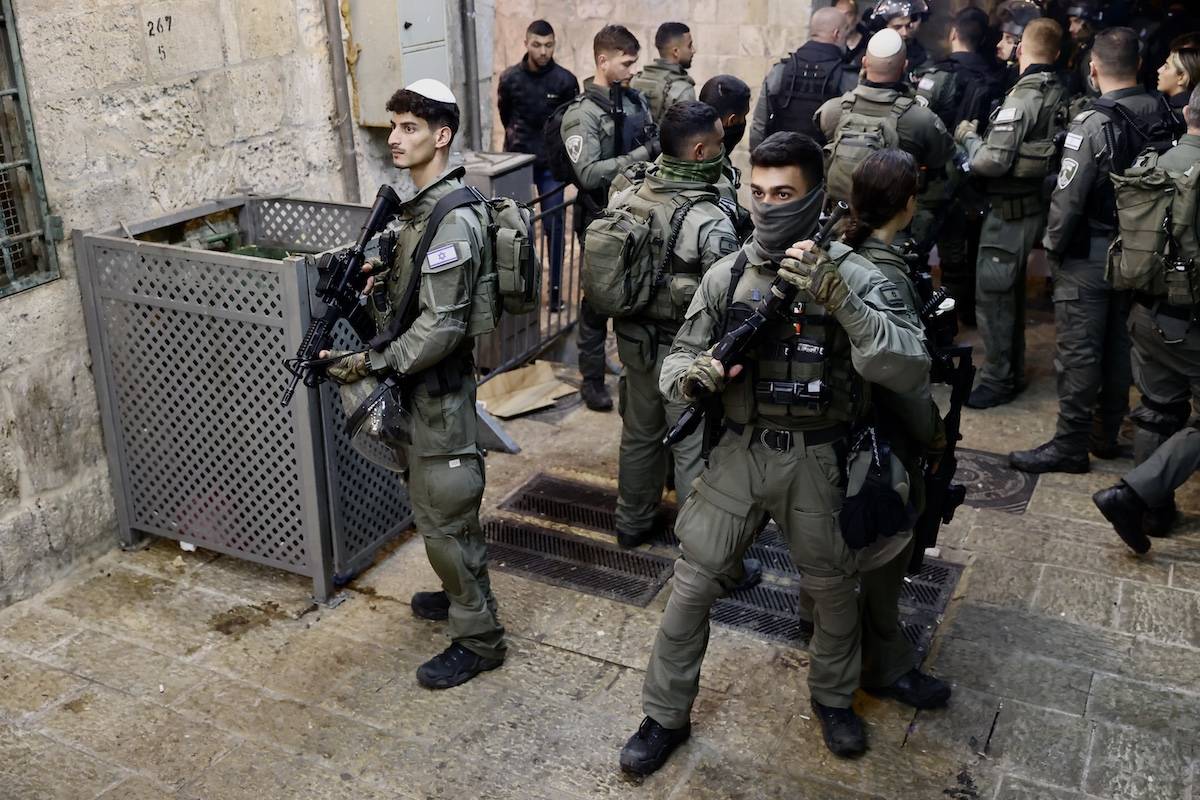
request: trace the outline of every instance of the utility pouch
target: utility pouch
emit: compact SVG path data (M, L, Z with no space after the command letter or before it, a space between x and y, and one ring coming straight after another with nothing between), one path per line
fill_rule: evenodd
M916 514L909 501L910 485L907 472L887 441L879 436L874 425L860 431L853 441L847 460L847 489L839 519L843 539L851 550L861 550L882 537L888 537L909 529L915 524Z
M1197 303L1196 290L1195 262L1191 259L1177 258L1168 259L1165 265L1166 269L1165 276L1167 303L1172 306L1189 307Z

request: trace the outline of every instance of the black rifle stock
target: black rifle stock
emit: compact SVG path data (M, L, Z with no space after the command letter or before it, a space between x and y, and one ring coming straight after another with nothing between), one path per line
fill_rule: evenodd
M323 369L313 365L320 352L331 347L334 327L340 319L351 318L360 311L359 298L368 276L361 271L365 260L365 249L369 241L383 230L386 225L399 211L402 202L393 190L386 185L380 187L374 204L356 242L351 248L323 259L316 294L326 306L324 315L312 321L298 349L295 357L284 362L285 367L293 377L282 397L282 406L288 406L300 381L307 387L317 386L327 378Z
M746 320L723 336L713 348L711 355L727 373L740 355L747 349L762 327L795 296L796 288L778 276L773 282L767 295L755 308L753 312ZM663 439L663 445L673 446L694 432L705 416L706 399L702 398L689 404ZM837 202L828 220L814 238L814 249L823 249L832 236L834 228L848 210L846 202ZM700 387L692 386L688 390L693 397L702 395Z

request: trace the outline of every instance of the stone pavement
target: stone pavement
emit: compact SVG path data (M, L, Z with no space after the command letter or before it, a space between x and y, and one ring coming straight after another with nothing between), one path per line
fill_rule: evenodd
M1181 532L1140 559L1131 556L1093 509L1088 496L1129 464L1096 462L1090 475L1042 477L1024 515L964 508L943 535L943 557L968 565L926 664L955 685L949 709L919 713L863 696L857 702L869 725L871 752L855 762L830 757L808 708L805 652L714 627L691 739L660 773L639 784L619 774L616 752L641 719L638 690L666 590L645 610L495 572L494 587L512 639L507 665L455 690L434 694L416 686L416 665L446 645L439 625L414 619L405 601L414 590L435 588L418 538L400 543L346 592L345 602L331 609L310 604L307 580L162 542L138 553L113 552L33 600L0 611L0 797L4 800L87 800L397 798L734 798L951 800L1182 800L1196 796L1200 694L1200 489L1195 483L1179 495L1187 517ZM525 453L489 456L489 508L540 468L609 481L616 473L617 417L579 410L521 420L510 426ZM967 413L965 447L1000 452L1041 442L1053 428L1052 329L1043 321L1031 334L1032 387L1009 408Z

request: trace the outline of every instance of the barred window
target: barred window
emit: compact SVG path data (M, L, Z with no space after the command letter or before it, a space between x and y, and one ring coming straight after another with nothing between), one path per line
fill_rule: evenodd
M61 221L50 215L35 140L11 0L0 0L0 49L2 53L0 60L0 298L58 278L59 272L54 242L62 238Z

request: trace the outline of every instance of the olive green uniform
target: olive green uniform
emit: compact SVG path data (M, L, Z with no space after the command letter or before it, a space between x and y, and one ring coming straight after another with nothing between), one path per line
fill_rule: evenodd
M627 90L622 94L625 116L623 141L616 141L615 123L609 111L611 107L608 89L596 86L592 77L584 80L584 91L564 114L559 130L581 190L575 216L576 230L582 236L587 226L605 207L609 186L622 170L635 162L651 160L653 156L649 147L641 142L645 128L651 123L650 113L640 93ZM608 322L606 317L592 309L585 296L582 302L578 324L579 368L585 381L603 382L605 373L605 340Z
M1131 383L1130 344L1127 322L1130 300L1128 293L1115 291L1105 276L1106 255L1116 228L1093 215L1089 204L1101 183L1109 181L1110 158L1103 131L1106 116L1090 109L1072 119L1064 145L1062 166L1052 198L1043 243L1053 271L1059 408L1055 442L1063 453L1087 456L1095 418L1097 444L1114 444L1127 410ZM1156 99L1138 86L1104 94L1127 108L1137 117L1155 115L1159 106ZM1115 137L1121 132L1114 126Z
M675 523L683 554L676 562L672 590L651 655L643 690L644 712L666 728L685 726L699 686L699 671L708 642L710 605L741 579L743 555L758 531L764 512L774 518L789 541L792 556L815 603L809 682L813 698L826 705L848 707L853 690L860 684L863 649L858 587L860 574L890 561L906 543L903 537L891 537L862 551L850 551L842 538L837 520L844 493L841 459L847 427L865 408L864 380L907 393L927 384L929 361L918 326L895 287L867 262L850 254L838 268L851 293L832 319L816 304L772 320L748 357L747 370L720 393L728 428ZM710 347L723 325L736 254L730 255L707 271L663 367L659 386L669 400L682 400L680 381L698 354ZM822 334L828 362L816 366L835 389L828 407L818 411L804 406L757 402L755 388L760 382L813 374L814 365L798 345L795 324ZM734 309L752 307L767 292L776 272L751 239L743 248L748 264L732 295ZM880 684L891 684L908 666L893 675L869 676Z
M980 372L980 383L1005 396L1023 388L1025 339L1025 280L1027 260L1042 231L1046 211L1043 196L1043 181L1051 166L1055 146L1053 140L1065 118L1066 93L1051 65L1034 65L1024 72L992 117L985 140L972 133L964 141L973 174L984 178L991 206L983 225L976 268L976 317L985 349L985 360Z
M503 628L498 621L487 569L487 549L479 519L479 510L484 488L484 467L477 441L472 341L466 334L472 311L472 298L481 264L491 263L491 249L484 212L473 206L453 210L443 219L422 264L418 298L419 312L411 326L381 350L370 351L370 366L375 372L391 371L412 378L413 443L407 447L408 487L417 529L423 537L428 558L450 600L448 634L453 641L483 657L503 660L506 648ZM378 329L384 329L398 310L413 270L412 257L437 200L463 185L463 167L448 171L404 204L397 227L398 241L392 268L378 280L367 305ZM461 378L461 387L442 394L436 387L440 380Z
M947 171L955 147L953 138L937 114L913 101L912 106L901 113L895 122L899 148L913 155L927 180L918 197L918 210L911 226L912 236L918 240L926 238L942 203L950 176ZM880 84L864 80L850 92L826 102L817 111L814 121L832 148L839 122L848 105L855 112L871 116L886 117L900 98L915 99L915 92L907 85L898 83Z
M1135 467L1123 480L1152 508L1169 506L1175 489L1200 468L1200 430L1187 424L1192 410L1200 415L1200 328L1179 317L1186 316L1191 309L1164 308L1166 298L1148 298L1137 296L1130 315L1133 379L1141 394L1140 403L1130 414L1137 427L1135 438ZM1182 173L1200 163L1200 135L1186 133L1176 146L1159 157L1158 167Z
M656 122L661 122L664 114L670 107L681 102L696 100L695 82L682 65L657 58L630 81L631 88L638 90L647 100L652 118Z
M664 283L654 292L649 308L637 316L613 320L618 350L624 370L620 383L618 408L622 418L622 436L620 445L616 528L623 533L637 535L649 532L655 523L666 476L668 453L661 440L686 407L686 402L665 399L659 390L659 377L665 358L701 277L717 260L738 249L737 235L728 215L717 205L718 195L703 183L666 178L655 166L638 187L625 190L669 209L681 192L709 192L708 197L691 205L683 219ZM703 433L700 429L671 449L678 502L683 504L703 466L702 454ZM656 246L655 263L662 263L662 245Z

